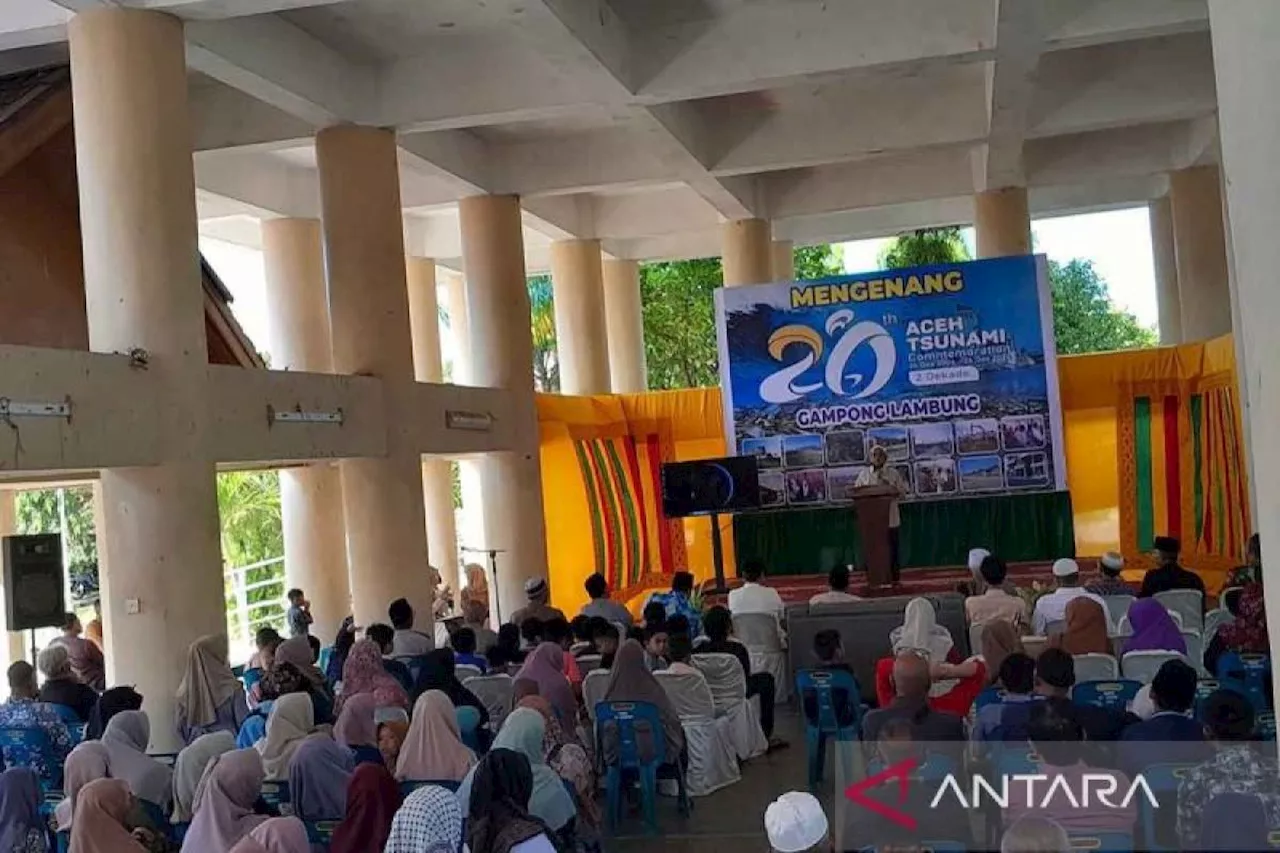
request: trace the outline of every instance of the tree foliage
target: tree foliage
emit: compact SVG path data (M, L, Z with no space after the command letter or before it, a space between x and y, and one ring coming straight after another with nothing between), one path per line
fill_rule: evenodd
M1142 326L1133 314L1117 308L1111 300L1106 283L1089 260L1075 259L1065 264L1049 260L1049 274L1052 290L1055 342L1058 354L1076 354L1156 346L1159 341L1153 329Z
M91 486L74 486L58 489L19 491L15 497L16 531L21 535L46 534L58 534L62 532L59 496L61 491L67 522L67 537L63 544L69 573L73 605L86 605L98 598L98 557L92 497L93 491Z
M531 329L533 341L533 360L535 388L539 391L553 393L560 391L560 381L556 339L553 292L551 277L544 274L527 278L527 284L531 313Z
M217 478L217 494L220 519L222 557L225 568L238 568L282 557L284 552L280 489L278 471L267 470L218 473ZM269 585L247 591L247 603L273 602L273 606L253 609L252 619L266 618L278 625L283 621L284 610L277 601L283 597L285 584L283 562L278 562L247 570L244 581L246 586L269 581ZM247 636L251 631L239 623L234 582L228 577L227 598L228 625L232 636Z
M794 250L793 257L796 279L801 281L819 279L839 275L843 272L842 254L839 247L826 244L800 247Z
M958 225L939 228L918 230L898 235L880 254L879 261L883 269L892 269L959 262L969 260L970 254L963 240Z

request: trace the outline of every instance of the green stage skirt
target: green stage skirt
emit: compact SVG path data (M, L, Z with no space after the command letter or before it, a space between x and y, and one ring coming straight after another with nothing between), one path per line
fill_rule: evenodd
M970 548L985 547L1009 562L1054 560L1075 553L1072 509L1069 492L1060 492L908 503L900 504L902 524L900 536L901 560L905 568L965 565ZM797 509L734 515L733 533L738 565L752 558L761 559L771 574L794 575L826 573L836 564L862 565L856 519L852 507ZM726 567L726 574L733 576L733 567Z

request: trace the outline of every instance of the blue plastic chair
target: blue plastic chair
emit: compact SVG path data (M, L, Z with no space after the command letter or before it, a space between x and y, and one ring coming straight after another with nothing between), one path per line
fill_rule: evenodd
M608 825L615 829L620 817L624 772L635 772L639 778L644 822L650 832L657 834L655 807L658 769L665 753L665 741L660 713L654 704L643 702L601 702L596 705L597 743L602 743L606 727L611 725L616 728L617 742L617 762L606 766L606 804ZM636 723L646 723L652 739L653 754L647 762L642 759L638 739Z
M974 702L974 710L978 711L989 705L998 704L1004 701L1006 691L993 685L990 685L983 689L976 698Z
M1134 837L1128 833L1107 832L1103 833L1075 834L1069 836L1070 843L1073 850L1088 851L1095 853L1127 853L1134 850Z
M314 845L319 845L327 849L332 840L333 835L342 819L330 819L332 820L303 821L307 831L309 841Z
M292 803L289 783L285 780L269 780L263 782L261 796L265 802L278 808L279 806Z
M1263 654L1242 654L1235 652L1226 652L1219 658L1216 674L1221 688L1231 689L1242 694L1249 700L1257 714L1271 710L1271 698L1266 689L1265 679L1271 672L1270 656Z
M831 738L837 741L858 741L861 722L860 690L856 679L851 673L840 670L804 670L796 672L796 688L798 696L804 697L811 692L816 700L817 720L813 723L806 718L806 737L808 764L808 781L811 789L816 788L823 778L826 739ZM834 694L835 689L844 690L847 702L852 712L852 721L846 726L840 726Z
M1039 772L1040 758L1029 743L1009 742L1005 743L991 743L988 756L998 773L1010 776L1020 774L1033 774Z
M1074 704L1084 706L1090 705L1104 709L1124 711L1142 687L1141 682L1131 679L1118 679L1116 680L1099 680L1077 683L1072 690L1071 698Z
M460 782L452 780L404 780L399 783L399 790L402 797L406 797L419 788L427 786L436 786L444 788L452 792L456 792L460 786Z
M1166 815L1173 814L1176 803L1178 786L1189 770L1197 765L1185 763L1183 764L1154 764L1143 769L1142 774L1156 800L1162 807L1158 810L1151 808L1145 797L1136 797L1143 834L1143 850L1162 850L1177 849L1161 845L1156 833L1157 811Z
M474 706L465 705L454 708L462 742L469 748L478 754L481 750L479 736L480 713Z
M51 744L44 730L39 728L13 727L0 727L0 750L6 767L35 767L42 765L50 775L40 777L43 790L61 789L63 767L61 763L57 761Z

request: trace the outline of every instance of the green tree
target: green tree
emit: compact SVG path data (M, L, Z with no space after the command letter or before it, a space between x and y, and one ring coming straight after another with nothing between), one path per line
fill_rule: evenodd
M93 491L91 486L74 486L65 488L19 491L15 498L16 528L20 535L47 534L58 534L62 532L61 517L65 510L67 525L67 537L64 543L69 574L73 605L82 606L90 603L98 598L98 558L92 497ZM60 492L62 496L63 508L58 507Z
M969 251L963 240L958 225L939 228L918 230L898 235L880 254L879 261L883 269L892 269L959 262L970 259Z
M559 368L557 359L553 291L551 277L545 274L529 277L527 283L531 313L531 329L533 341L533 360L535 388L540 391L552 393L558 392L560 388Z
M814 280L839 275L843 272L843 260L840 248L829 244L799 247L794 250L793 255L795 273L797 280Z
M225 569L239 568L282 557L284 552L279 477L275 470L221 473L217 475L217 495L221 526L221 547ZM265 619L276 625L282 624L284 609L278 602L285 593L284 565L281 561L245 571L245 585L250 586L262 582L268 584L246 592L247 603L272 602L272 606L256 608L250 614L254 620ZM252 627L239 624L234 581L229 575L226 596L229 630L234 637L247 635Z
M1117 308L1111 300L1107 285L1089 260L1075 259L1065 264L1049 260L1049 276L1052 290L1055 342L1058 354L1078 354L1155 346L1159 341L1154 329L1142 326L1133 314Z

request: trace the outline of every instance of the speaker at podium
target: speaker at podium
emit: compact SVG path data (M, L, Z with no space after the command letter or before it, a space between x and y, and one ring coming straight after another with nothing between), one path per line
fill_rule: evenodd
M61 536L57 534L7 536L2 538L4 599L7 630L12 632L61 625L65 614L65 603Z

